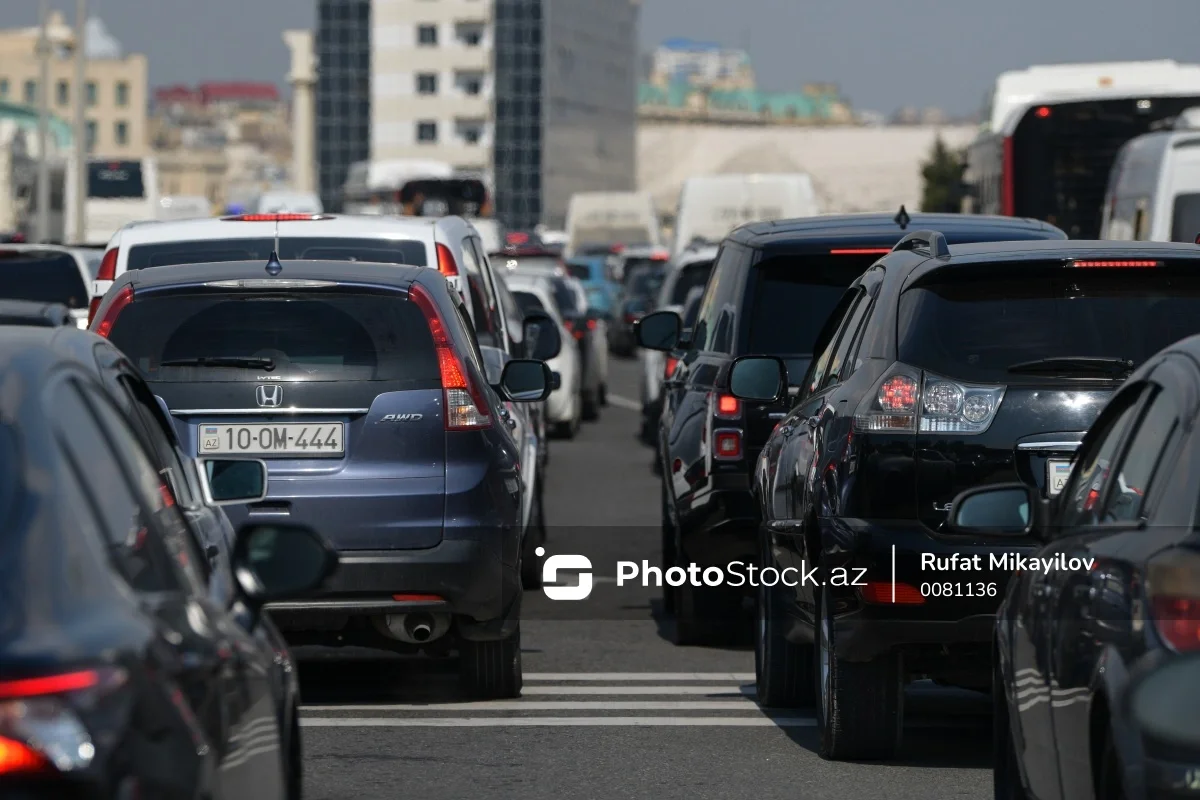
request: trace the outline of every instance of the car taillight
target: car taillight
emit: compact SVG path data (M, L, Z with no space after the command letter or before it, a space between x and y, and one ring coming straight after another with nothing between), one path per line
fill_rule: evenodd
M223 221L270 222L297 221L312 221L332 219L329 215L309 213L255 213L251 214L244 214L222 217Z
M94 329L96 333L104 338L108 338L119 315L134 299L134 293L132 287L126 286L116 295Z
M438 243L436 247L438 272L447 277L453 277L459 274L458 266L453 254L447 245Z
M866 397L855 414L854 429L859 432L902 432L980 434L986 431L993 420L1005 393L1005 386L969 384L925 373L903 364L896 364L881 380L875 393Z
M729 394L721 394L716 397L714 413L716 417L723 419L740 419L741 415L741 404L738 398Z
M119 248L112 248L105 252L100 263L92 292L93 296L89 304L87 323L90 327L101 304L103 296L109 287L111 281L115 279Z
M126 683L127 675L121 668L106 668L0 680L0 777L76 771L87 768L95 757L96 749L90 734L76 709L94 708L103 697Z
M741 431L734 429L716 429L713 433L713 458L720 460L739 460L742 456L742 436Z
M1154 268L1162 265L1162 262L1155 260L1077 260L1071 263L1073 267L1082 268Z
M664 372L664 378L670 378L673 374L679 362L678 358L668 356L665 361Z
M593 331L596 330L598 325L597 320L593 319L588 319L586 322L586 326L589 331Z
M895 604L920 605L925 603L925 598L917 588L909 584L880 581L869 581L864 585L858 588L858 592L864 602L874 604Z
M409 289L409 298L419 307L426 319L436 349L444 397L446 430L474 430L490 427L491 423L486 400L475 384L457 353L447 332L445 323L433 299L424 288L414 283Z
M1150 608L1155 628L1168 647L1178 652L1200 651L1200 554L1185 548L1172 548L1152 558L1148 564L1146 586L1150 601Z

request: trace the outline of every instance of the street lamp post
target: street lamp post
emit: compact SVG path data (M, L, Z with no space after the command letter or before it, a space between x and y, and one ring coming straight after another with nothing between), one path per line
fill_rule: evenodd
M87 0L78 0L77 6L75 40L74 111L73 131L74 145L73 165L75 190L72 196L74 227L72 233L76 244L86 244L85 201L87 190L87 132L85 116L86 102L86 42Z
M38 85L38 124L37 229L38 241L47 242L50 238L50 204L51 200L49 150L49 104L50 58L49 24L50 8L49 0L41 0L40 6L41 22L37 47L40 64L40 77Z

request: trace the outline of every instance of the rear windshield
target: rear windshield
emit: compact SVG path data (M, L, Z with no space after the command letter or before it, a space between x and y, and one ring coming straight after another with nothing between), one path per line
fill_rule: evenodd
M817 338L826 320L849 285L880 257L873 255L822 255L818 256L784 256L771 259L757 268L750 319L748 353L784 356L789 355L811 355Z
M514 291L513 295L522 312L529 314L534 312L545 313L546 310L540 299L535 294L522 291Z
M72 309L81 309L87 306L90 294L72 255L54 251L33 251L6 253L0 250L0 298L51 303L62 303Z
M1178 242L1195 242L1200 233L1200 194L1192 193L1177 195L1174 202L1171 240Z
M672 294L668 304L673 305L683 305L692 289L701 288L706 284L712 267L712 262L698 262L681 267L672 290Z
M970 382L1010 384L1016 378L1010 366L1040 359L1078 356L1123 359L1139 364L1164 347L1200 331L1200 277L1163 269L1055 270L1056 274L973 279L968 278L908 290L900 297L898 327L900 361L940 374Z
M642 271L648 269L661 269L665 266L663 261L644 257L631 257L624 260L623 268L626 278L634 271Z
M90 162L88 168L88 197L95 199L137 199L145 197L145 190L141 163L138 161Z
M631 276L627 272L626 289L629 295L637 297L651 297L656 296L665 278L665 272L659 268L645 267L635 271Z
M566 280L559 278L552 281L554 299L561 315L568 317L579 315L586 311L586 306L583 298L572 287Z
M150 382L231 382L254 381L261 375L287 380L324 381L439 381L439 367L428 325L418 307L394 294L338 294L322 292L299 292L268 295L213 293L151 297L134 301L118 316L109 339L138 365ZM165 361L215 357L270 358L275 368L241 367L162 366Z
M571 276L583 281L590 280L592 273L592 267L586 264L568 263L566 266L567 271Z
M293 237L280 239L278 256L282 260L343 260L427 266L424 242L408 240L308 237ZM218 262L267 260L275 245L274 238L188 241L140 245L130 248L126 269L131 270L162 266Z

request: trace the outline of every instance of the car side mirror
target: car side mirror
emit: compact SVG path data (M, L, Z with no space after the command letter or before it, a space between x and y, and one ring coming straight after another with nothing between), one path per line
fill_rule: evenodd
M238 530L231 560L234 574L241 596L249 608L256 611L266 604L300 597L319 589L338 568L339 558L337 553L320 534L307 526L259 523L246 525Z
M268 490L268 471L265 461L254 459L205 459L199 459L202 467L199 471L203 490L207 504L220 506L225 505L256 502L265 498Z
M528 359L515 359L509 361L505 366L501 377L500 386L503 395L512 402L537 402L546 399L552 390L553 374L549 368L543 361Z
M954 532L966 534L1016 536L1031 535L1043 528L1039 524L1044 518L1041 508L1043 502L1034 489L1023 483L1005 483L973 487L961 493L952 501L947 520L948 527Z
M551 373L551 387L552 391L556 391L562 388L562 377L560 373L556 371Z
M523 325L523 340L525 344L525 351L528 359L544 361L557 357L561 351L562 341L557 325L549 315L537 312L531 312L526 315Z
M1195 751L1200 745L1200 729L1195 722L1200 716L1200 655L1195 653L1167 659L1141 675L1136 672L1133 684L1128 694L1129 716L1144 738L1177 749Z
M788 386L786 365L780 358L769 356L743 356L734 360L730 373L730 391L734 396L744 400L770 403L778 401L786 395Z
M673 311L660 311L646 315L634 323L634 334L638 345L647 349L668 352L677 348L682 334L682 319Z

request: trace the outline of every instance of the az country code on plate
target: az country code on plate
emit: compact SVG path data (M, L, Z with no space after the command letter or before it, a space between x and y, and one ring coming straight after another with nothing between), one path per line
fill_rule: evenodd
M200 454L239 454L258 453L278 455L321 455L340 454L344 451L343 434L343 425L339 423L318 425L297 423L279 424L258 424L200 425Z

